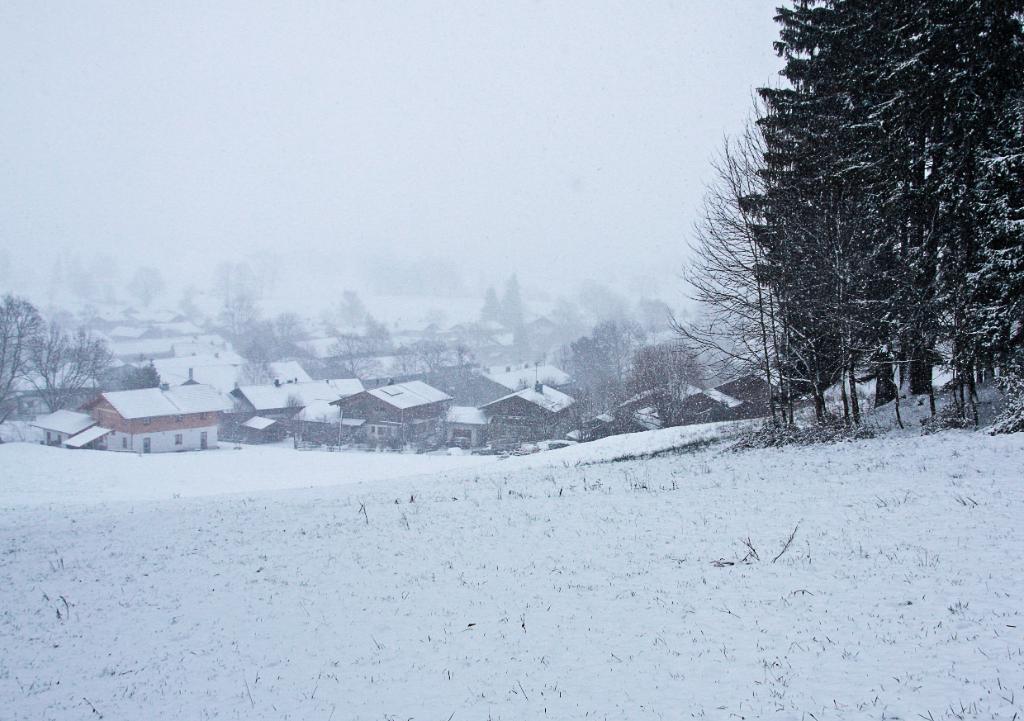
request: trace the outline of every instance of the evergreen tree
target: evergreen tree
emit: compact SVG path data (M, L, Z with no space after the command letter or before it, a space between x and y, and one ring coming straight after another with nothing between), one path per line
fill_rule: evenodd
M856 384L859 365L880 378L879 393L891 394L891 361L905 369L911 393L931 393L932 365L943 360L953 368L960 410L967 411L965 388L972 392L977 367L1020 340L1011 298L1020 298L1020 103L1024 71L1020 1L947 0L877 3L866 0L800 0L778 12L780 37L775 49L785 60L786 87L760 89L766 110L759 122L765 144L762 190L748 198L762 220L756 234L760 250L754 273L765 282L778 312L782 373L814 396L819 417L823 416L823 389L844 377L843 398L855 422L858 415Z
M502 308L496 292L493 286L489 286L485 294L484 303L480 315L480 320L484 322L501 322L502 318Z
M501 322L509 329L517 333L521 331L524 320L524 313L517 276L513 274L507 280L501 302Z

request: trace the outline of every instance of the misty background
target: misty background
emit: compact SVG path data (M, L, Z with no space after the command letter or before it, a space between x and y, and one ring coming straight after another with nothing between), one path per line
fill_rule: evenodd
M0 195L0 285L46 303L68 290L63 274L85 272L117 298L140 265L160 269L166 286L157 302L175 306L183 286L213 287L219 264L245 261L271 279L266 305L333 304L344 287L369 295L428 295L475 299L515 272L527 300L551 301L595 280L633 298L658 296L675 308L685 303L678 276L711 158L724 135L741 129L754 86L771 83L780 65L772 52L772 2L614 3L175 3L5 4L0 10Z

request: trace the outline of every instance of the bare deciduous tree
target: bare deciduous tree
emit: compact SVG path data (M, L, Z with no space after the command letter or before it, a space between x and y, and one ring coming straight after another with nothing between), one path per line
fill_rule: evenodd
M433 340L420 340L410 346L412 353L426 373L432 373L451 363L451 353L444 342Z
M112 357L105 341L91 336L83 330L72 333L65 332L58 324L51 322L34 339L29 346L28 380L51 412L67 407L80 398L84 390L97 387L99 377L111 366Z
M148 265L137 269L127 286L130 293L144 306L148 306L155 298L163 293L165 286L163 277L159 270Z
M370 378L379 371L379 364L376 358L371 355L371 346L365 337L354 333L340 335L329 350L329 354L342 362L343 370L349 377L363 379Z
M631 394L644 397L646 403L655 409L664 428L684 423L683 413L686 399L705 384L705 375L701 365L692 351L681 343L666 343L640 348L635 355L627 388Z
M770 286L759 273L760 251L757 234L762 219L758 208L749 201L763 189L764 140L757 126L752 123L738 140L726 140L722 151L714 163L716 180L706 191L702 216L695 227L695 240L691 247L691 262L683 273L693 298L701 304L703 315L693 322L672 324L682 337L707 359L720 363L724 372L754 372L764 376L770 387L779 385L780 346L786 342L780 319L783 311L772 294ZM775 418L774 397L771 408Z
M0 423L13 411L13 396L17 388L17 384L27 371L29 360L29 347L42 330L43 322L36 308L27 300L8 294L0 302Z

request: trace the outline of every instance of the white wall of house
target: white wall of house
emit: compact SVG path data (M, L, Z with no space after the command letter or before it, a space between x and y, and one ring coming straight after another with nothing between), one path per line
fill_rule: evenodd
M48 430L43 431L46 445L62 445L64 441L71 437L71 434L64 433L59 431Z
M201 434L206 431L207 437L207 448L217 448L217 424L207 427L193 428L146 433L128 434L113 431L107 438L107 449L113 451L142 453L144 448L144 438L150 438L150 452L155 453L200 450L201 446ZM181 436L181 444L176 443L178 434Z

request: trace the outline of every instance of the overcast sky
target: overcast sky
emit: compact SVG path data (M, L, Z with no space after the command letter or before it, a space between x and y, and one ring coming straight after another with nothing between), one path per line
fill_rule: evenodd
M57 253L112 254L123 270L137 264L165 265L169 276L187 267L194 274L230 256L273 255L325 277L335 273L347 283L373 258L442 258L472 288L516 270L527 287L591 278L613 280L625 288L647 277L653 286L673 284L713 155L724 133L738 131L748 113L752 87L773 81L779 65L772 51L774 2L758 0L678 0L674 2L280 2L134 2L4 3L0 9L0 238L18 269L50 267Z

